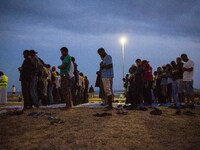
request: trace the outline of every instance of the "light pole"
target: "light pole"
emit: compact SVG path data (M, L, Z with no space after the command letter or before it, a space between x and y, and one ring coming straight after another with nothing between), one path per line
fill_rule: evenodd
M124 54L125 48L126 38L124 37L123 36L120 40L120 41L122 45L122 63L123 75L123 79L125 77L124 72Z

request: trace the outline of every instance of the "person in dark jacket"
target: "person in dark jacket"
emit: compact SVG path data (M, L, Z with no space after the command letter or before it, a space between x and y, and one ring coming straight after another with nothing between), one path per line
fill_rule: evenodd
M136 65L132 65L129 69L130 76L129 77L129 85L130 83L129 90L129 100L131 104L131 109L136 109L138 104L139 104L139 99L138 101L136 94L137 96L137 85L135 80L135 76L137 71L137 67Z
M177 77L176 81L178 90L178 96L179 102L184 102L184 93L183 95L184 91L183 88L184 90L183 79L183 63L181 58L179 56L177 59L176 57L177 68L176 72L178 77Z
M86 75L85 77L85 83L84 96L84 103L88 103L88 95L89 85L89 81Z
M29 57L30 53L29 50L26 50L23 52L24 60L21 67L17 69L20 71L20 78L22 91L24 102L24 109L32 108L32 104L33 104L31 96L31 85L30 87L31 81L30 83L31 79L31 75L33 72L31 71L35 68L33 68L33 64L32 64L30 56Z
M136 93L135 97L136 96L137 101L138 105L140 102L141 104L144 97L144 83L143 78L144 74L144 70L143 68L141 59L137 59L136 62L137 69L135 75L136 92Z
M41 81L42 72L43 68L43 64L41 60L37 55L37 52L34 50L30 50L29 54L30 52L31 61L33 65L33 71L31 77L31 96L33 101L33 105L38 108L39 108L40 103L39 98L40 98L38 94L39 81Z
M162 98L163 100L161 86L162 72L162 68L160 67L159 67L157 69L157 74L155 79L156 81L156 86L155 84L156 88L156 93L157 101L160 105L162 102Z
M73 62L74 66L74 74L75 80L72 86L72 92L71 90L72 93L72 97L74 107L75 106L79 104L78 93L77 95L78 91L79 77L79 75L78 66L76 62L75 57L71 57L71 61Z

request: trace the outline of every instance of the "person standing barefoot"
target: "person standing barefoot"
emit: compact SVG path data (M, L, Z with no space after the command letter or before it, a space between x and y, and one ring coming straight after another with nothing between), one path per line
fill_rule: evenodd
M187 103L194 102L194 97L193 86L193 82L194 66L194 62L188 58L189 57L185 54L183 54L182 53L181 58L183 61L184 62L183 67L183 77L184 91L184 95L187 100Z
M111 110L112 108L113 93L113 89L112 88L114 75L113 68L112 57L106 53L105 49L103 48L99 48L98 51L98 53L103 60L103 62L102 62L100 67L101 73L101 79L103 84L104 92L106 93L108 101L108 107L106 107L107 110Z
M63 47L60 49L61 53L62 57L61 55L62 64L59 66L57 67L60 69L61 83L61 87L63 98L63 99L66 103L66 108L67 110L71 108L72 108L72 103L71 86L72 86L71 79L69 74L70 72L71 62L71 58L68 53L68 49L65 47Z

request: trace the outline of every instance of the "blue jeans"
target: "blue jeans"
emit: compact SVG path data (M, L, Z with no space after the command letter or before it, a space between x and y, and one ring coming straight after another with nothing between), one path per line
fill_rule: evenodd
M179 105L180 103L178 96L178 84L175 80L172 84L172 96L174 100L176 105Z

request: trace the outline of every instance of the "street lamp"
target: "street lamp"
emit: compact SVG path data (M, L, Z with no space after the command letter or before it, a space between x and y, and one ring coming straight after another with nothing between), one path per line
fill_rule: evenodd
M122 63L123 75L123 79L125 77L124 72L124 53L125 45L126 41L127 41L125 37L121 37L120 41L122 45Z

